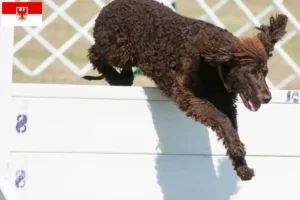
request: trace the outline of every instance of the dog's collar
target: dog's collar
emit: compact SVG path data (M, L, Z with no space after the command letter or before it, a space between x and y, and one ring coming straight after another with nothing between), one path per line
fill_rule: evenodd
M217 69L218 67L218 73L221 80L222 81L225 88L229 93L231 91L229 87L226 83L222 72L221 65L218 65Z

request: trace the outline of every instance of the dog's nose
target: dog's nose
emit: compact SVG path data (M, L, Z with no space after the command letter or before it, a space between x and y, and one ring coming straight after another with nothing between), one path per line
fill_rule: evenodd
M272 98L271 94L264 94L263 97L263 103L267 104L268 103L269 103Z

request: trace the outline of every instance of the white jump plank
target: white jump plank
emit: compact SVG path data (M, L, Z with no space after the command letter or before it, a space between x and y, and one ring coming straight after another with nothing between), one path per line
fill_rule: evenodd
M134 86L128 87L116 86L78 85L56 84L28 84L12 83L12 96L16 98L28 97L29 98L51 98L66 99L102 99L125 100L162 100L169 101L166 98L161 96L161 92L156 88L152 87L144 87ZM300 104L299 97L299 91L272 90L272 98L271 102L279 104L293 104L295 99L298 104ZM238 101L241 102L241 100L238 96Z
M83 155L77 154L12 154L10 163L9 180L14 183L16 176L16 171L22 170L26 172L24 188L16 188L17 195L23 200L39 199L48 200L63 200L67 199L78 200L86 199L93 200L105 199L114 200L126 199L135 200L180 200L184 199L195 200L201 199L236 200L270 199L275 200L289 199L296 200L300 199L297 182L300 178L300 158L248 157L249 166L255 167L256 175L250 182L241 182L235 174L227 158L217 157L166 155L159 156L151 155L97 155L87 154Z
M170 154L190 154L225 155L224 147L217 140L214 133L200 124L187 117L170 101L131 100L77 99L71 99L15 98L13 102L13 121L17 122L17 115L26 114L28 118L26 133L18 133L13 126L11 151L64 152L123 153L144 153L155 154L159 153ZM257 113L249 112L243 105L239 104L239 131L242 141L246 146L248 155L300 156L298 124L298 113L300 113L300 104L279 104L272 103L263 106Z

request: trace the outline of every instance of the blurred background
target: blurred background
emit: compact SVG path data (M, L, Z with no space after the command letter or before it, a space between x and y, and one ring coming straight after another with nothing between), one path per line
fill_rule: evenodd
M97 75L96 71L93 71L90 64L86 58L87 50L92 43L93 45L92 31L94 20L104 6L112 0L43 0L43 25L38 27L15 27L14 55L13 82L18 83L70 84L86 84L107 85L106 81L89 81L81 79L84 74ZM172 6L179 13L185 16L205 20L215 24L226 28L237 36L243 36L255 34L256 30L253 28L263 23L269 23L269 17L277 13L284 13L289 16L288 31L285 37L277 46L273 56L269 61L268 85L273 89L300 89L300 11L300 0L206 0L166 0L159 0ZM135 69L136 77L134 82L134 86L155 87L154 83L145 77Z

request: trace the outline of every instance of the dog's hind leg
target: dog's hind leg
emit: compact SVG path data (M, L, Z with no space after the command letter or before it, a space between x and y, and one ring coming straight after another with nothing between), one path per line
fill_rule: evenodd
M134 79L134 73L132 69L133 68L123 68L120 73L122 81L122 85L125 86L132 86Z
M130 86L133 84L134 76L132 69L122 69L120 73L112 66L110 65L105 61L102 64L101 69L99 69L97 68L99 73L101 73L101 75L99 76L87 76L81 77L87 80L100 80L104 78L108 83L109 85L114 86Z
M98 47L94 45L89 49L89 53L88 57L90 61L94 67L101 75L102 76L87 76L81 77L87 80L100 80L104 78L108 83L109 84L113 86L130 86L133 84L134 76L133 72L131 67L123 68L120 73L110 64L108 63L107 59L103 58L103 57L97 48Z
M121 71L120 73L115 69L112 67L106 67L102 72L102 74L108 83L113 86L132 86L134 78L134 75L132 69L121 69Z

